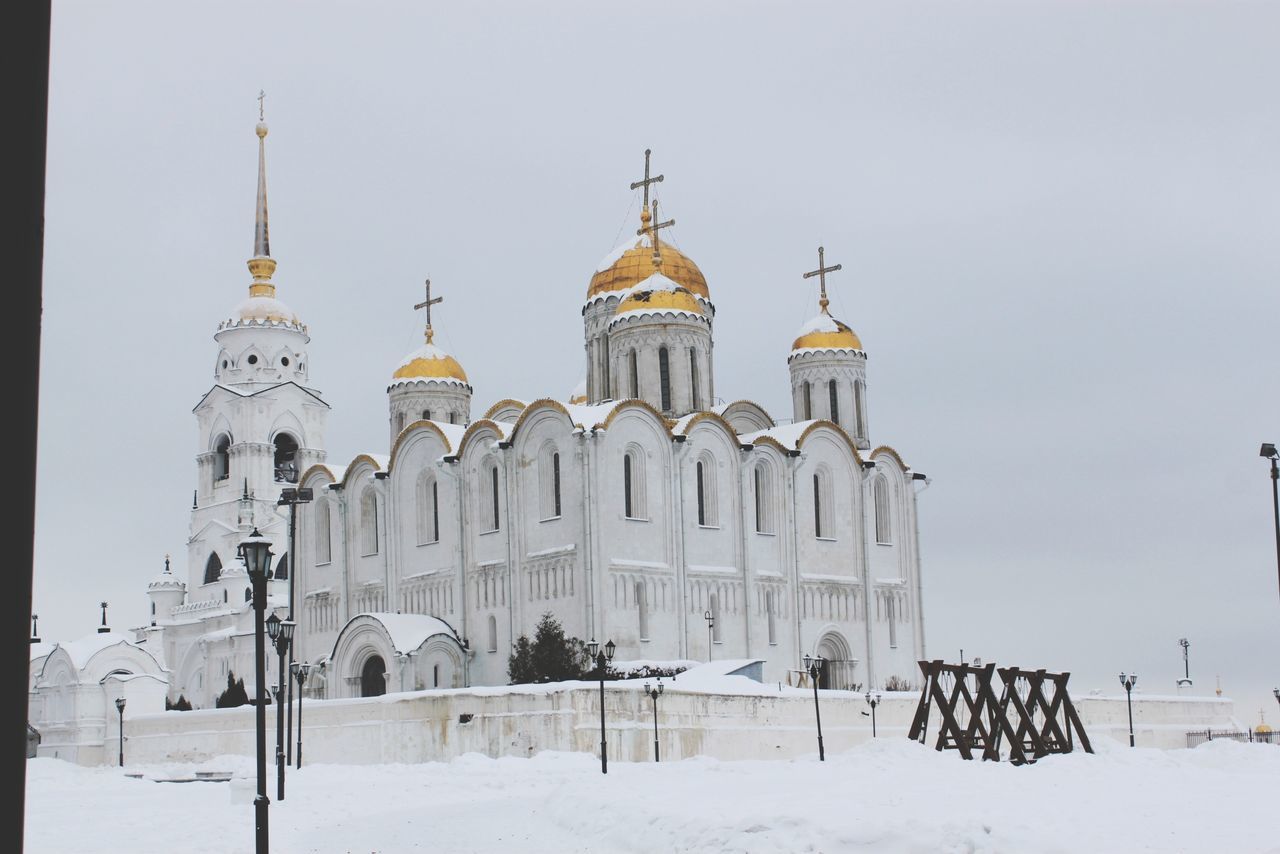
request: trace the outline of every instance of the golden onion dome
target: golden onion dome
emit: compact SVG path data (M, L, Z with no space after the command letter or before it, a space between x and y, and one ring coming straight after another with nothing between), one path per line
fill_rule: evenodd
M664 274L652 272L652 266L649 276L628 291L615 310L615 317L634 311L682 311L700 315L706 314L703 306L692 292Z
M587 389L587 382L585 376L574 388L569 397L569 403L574 405L585 404L588 402Z
M622 291L632 288L650 276L654 271L652 244L647 232L635 240L618 247L603 260L592 277L588 289L587 300L606 294ZM659 252L662 272L692 293L709 300L709 291L705 277L695 263L672 245L659 240ZM648 225L650 215L647 209L641 213L642 224Z
M847 349L862 350L862 342L849 326L831 316L824 311L801 328L792 346L792 351L812 349Z
M427 343L406 357L393 375L393 381L433 380L454 381L468 383L467 375L457 360L432 343Z

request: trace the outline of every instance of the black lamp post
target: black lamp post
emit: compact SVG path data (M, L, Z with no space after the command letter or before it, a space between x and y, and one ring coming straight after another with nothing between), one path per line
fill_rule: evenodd
M878 691L868 691L865 696L865 700L871 708L871 712L873 735L874 739L876 736L876 722L875 711L881 700L882 694Z
M1125 689L1127 694L1128 704L1129 730L1129 739L1130 747L1135 747L1132 710L1132 691L1137 679L1136 674L1126 674L1122 672L1119 676L1120 682Z
M255 698L257 794L255 798L255 854L269 854L268 810L269 802L266 792L266 781L265 662L264 615L266 605L266 583L272 554L269 541L254 528L252 534L241 543L240 548L252 585L253 606L255 614Z
M300 769L302 760L302 711L303 689L307 675L307 664L296 661L292 666L295 678L298 684L298 722L295 769Z
M710 610L704 611L704 618L707 622L708 638L708 661L710 662L712 658L713 640L713 631L715 623L714 616Z
M605 704L604 681L605 671L608 664L612 659L616 650L616 646L612 640L608 641L602 652L597 641L593 639L587 643L588 652L595 662L600 686L601 734L601 765L602 773L607 773L607 746L605 724Z
M1186 638L1181 638L1178 645L1182 646L1184 662L1184 679L1178 681L1178 685L1191 685L1192 683L1189 677L1189 640Z
M284 725L284 702L286 690L286 661L293 634L295 623L291 620L282 620L273 612L266 622L267 632L276 649L278 657L278 684L276 692L277 722L276 762L277 768L277 800L284 800L284 784L286 759L285 750L286 739Z
M118 711L119 717L119 766L123 768L123 714L127 701L123 698L116 698L115 705Z
M820 761L825 761L825 755L821 727L820 710L818 696L818 680L825 661L821 656L815 658L806 654L804 658L804 665L810 676L813 685L815 705L815 713L817 725L817 735Z
M655 762L660 761L657 707L657 699L663 692L663 684L660 678L657 681L656 688L651 688L650 684L646 682L643 687L644 691L652 700L653 705L654 727L654 758Z
M290 506L289 525L288 565L289 573L289 600L288 620L294 620L295 579L297 563L296 556L295 516L297 503L310 503L313 499L313 490L309 488L284 488L277 502L277 506ZM289 746L292 741L292 700L293 692L292 681L288 683L286 714L286 734L285 741L286 757L285 764L290 763ZM289 663L292 668L293 662L293 649L290 645Z
M1262 443L1259 455L1270 460L1270 469L1273 486L1273 504L1275 532L1277 547L1277 557L1278 573L1280 573L1280 470L1277 465L1280 460L1280 453L1278 453L1275 445L1271 443Z

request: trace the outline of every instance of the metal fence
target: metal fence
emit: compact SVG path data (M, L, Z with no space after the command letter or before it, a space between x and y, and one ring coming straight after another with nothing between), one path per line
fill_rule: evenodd
M1219 740L1229 740L1246 743L1280 744L1280 739L1276 739L1276 734L1268 730L1260 732L1254 730L1242 731L1214 731L1209 729L1201 731L1187 732L1187 747L1192 748L1208 741Z

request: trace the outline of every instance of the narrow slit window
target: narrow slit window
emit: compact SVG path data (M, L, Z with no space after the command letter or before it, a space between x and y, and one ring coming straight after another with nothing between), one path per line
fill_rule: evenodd
M830 412L830 420L837 425L840 424L838 386L836 380L833 379L828 381L828 388Z
M671 412L671 393L670 376L669 355L667 347L661 347L659 350L659 364L661 399L661 407L664 412Z

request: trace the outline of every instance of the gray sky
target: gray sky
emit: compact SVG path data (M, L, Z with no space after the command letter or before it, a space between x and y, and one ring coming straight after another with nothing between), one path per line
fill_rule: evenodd
M1273 330L1280 300L1276 234L1280 224L1280 56L1274 48L1280 7L1234 2L853 3L445 4L63 2L54 8L34 609L44 638L67 641L93 630L103 598L116 628L146 620L145 585L171 552L183 577L197 438L191 409L212 382L215 324L248 293L256 162L257 90L266 89L271 228L279 294L311 327L312 380L331 404L329 459L387 449L385 386L398 361L421 341L421 279L447 297L437 314L437 341L461 360L475 385L475 414L502 397L566 396L584 372L580 307L595 264L635 226L643 149L651 147L675 241L705 271L716 307L717 395L755 399L781 418L791 415L785 358L796 327L815 312L816 245L845 269L830 278L834 313L858 331L868 352L870 433L933 479L919 504L929 654L1073 671L1073 691L1119 690L1117 671L1137 670L1140 690L1170 692L1182 666L1177 638L1188 636L1197 691L1221 682L1247 723L1272 712L1280 613L1270 488L1259 442L1280 440Z

